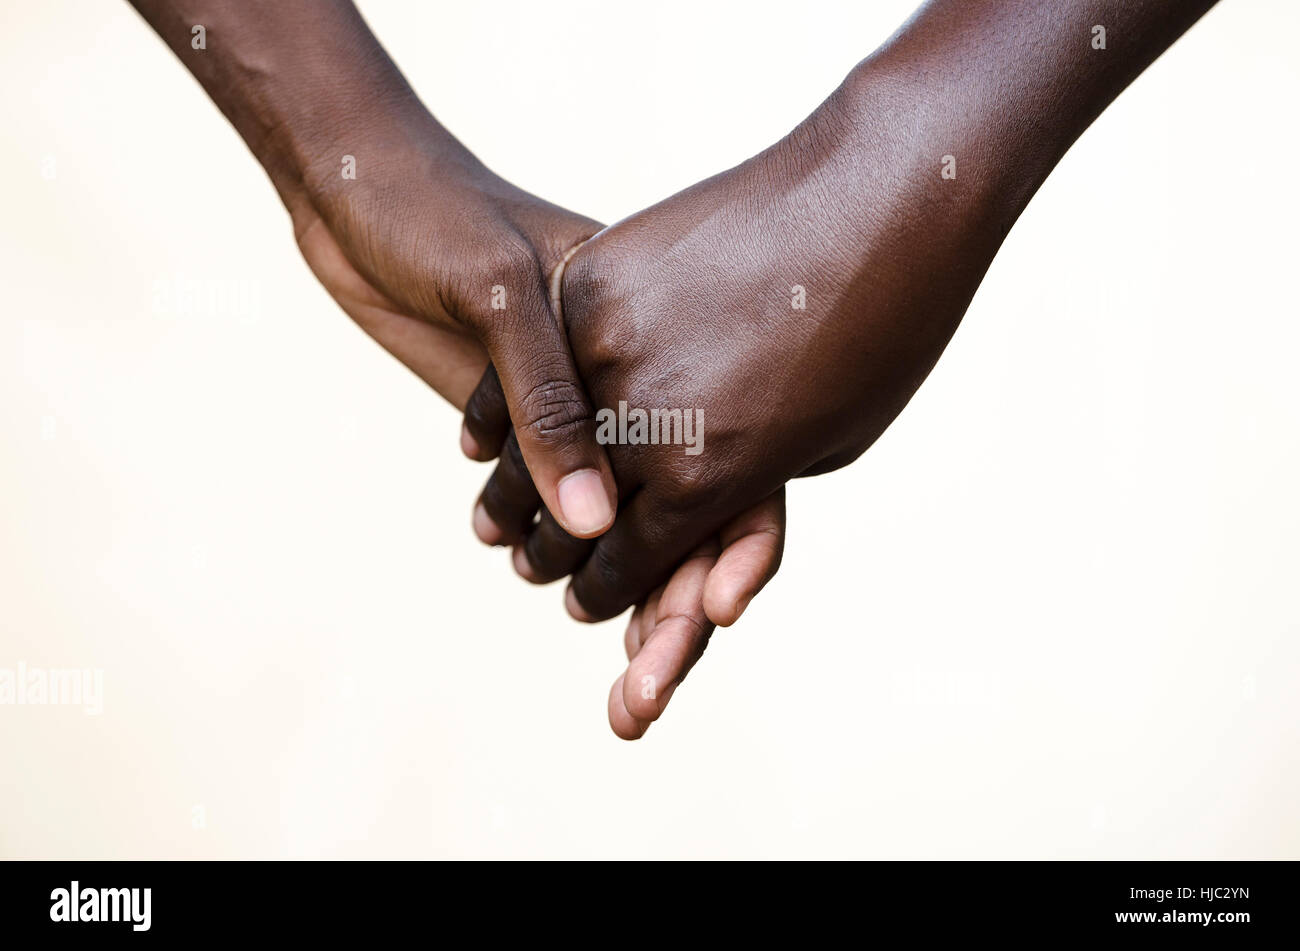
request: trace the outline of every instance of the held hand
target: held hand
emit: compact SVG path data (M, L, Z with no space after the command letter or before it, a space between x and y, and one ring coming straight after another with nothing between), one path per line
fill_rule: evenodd
M366 251L379 259L362 258L374 273L392 275L374 282L363 276L341 245L354 221L332 229L310 203L291 204L298 243L311 269L340 306L370 335L457 408L463 409L476 382L490 366L487 348L457 324L455 306L411 292L421 284L401 274L417 269L393 239ZM708 557L689 560L678 569L666 595L642 607L634 623L639 638L627 641L637 686L625 703L611 701L610 723L617 735L630 740L642 736L701 653L713 628L704 611L708 596L732 605L749 599L777 569L783 539L784 501L779 495L755 508L717 541ZM526 235L541 273L552 273L570 250L600 228L596 223L515 191L511 196L517 224L510 227ZM466 259L456 275L445 269L435 274L440 287L488 285L494 255L486 255L484 262ZM479 446L471 437L462 444L470 458L492 458L501 448L500 440ZM702 566L715 567L708 595L699 579ZM499 403L502 431L511 424L503 393ZM525 471L517 440L511 435L511 450ZM457 248L437 259L459 261ZM645 677L655 678L660 690L647 689ZM559 526L547 511L549 524Z
M589 538L605 530L613 519L617 496L607 457L595 440L590 407L550 300L549 276L566 252L599 229L599 225L542 201L505 181L485 167L429 113L348 0L283 0L267 4L209 0L181 4L160 0L133 0L137 8L203 86L259 159L294 218L296 235L313 269L345 308L404 362L426 378L449 372L458 380L481 367L480 347L499 370L512 423L544 504L573 535ZM191 25L202 21L222 40L213 52L190 44Z
M781 554L784 528L784 498L778 494L747 513L712 543L709 553L680 565L667 589L637 610L626 640L630 663L628 676L619 678L617 696L612 693L609 711L611 729L625 739L638 739L659 716L677 686L702 653L713 628L704 608L711 600L723 606L712 610L714 618L753 596L774 573ZM463 410L473 388L489 364L485 347L450 326L418 317L379 291L354 268L321 218L308 208L294 212L295 229L302 252L314 273L343 309L368 333L449 402ZM547 257L563 257L555 250L595 224L555 208L554 213L543 217L542 244ZM472 443L466 447L471 458L494 453ZM634 686L623 701L624 680ZM703 569L710 580L707 592L700 574ZM502 396L502 417L508 427L508 416Z
M608 704L609 721L614 733L625 740L639 739L662 714L668 702L703 653L717 624L728 625L736 620L748 602L777 571L782 555L785 525L784 490L779 491L726 526L721 533L691 554L674 572L668 583L655 591L633 611L623 641L629 664L611 688Z
M620 490L620 515L613 528L593 543L568 537L544 517L523 541L520 572L542 581L573 574L566 602L574 617L592 622L614 616L664 581L670 569L738 514L772 494L791 478L837 469L863 453L895 418L929 372L958 324L1004 232L988 213L979 177L944 179L939 155L897 131L923 125L926 103L911 100L900 84L858 73L787 139L737 168L701 183L598 234L576 252L563 273L563 314L577 364L602 418L617 417L617 444L609 447ZM506 450L483 495L494 520L507 533L528 526L537 503L517 454ZM467 421L476 438L491 442L500 402L489 373L471 399ZM698 446L683 445L661 421L678 415L702 422ZM633 412L661 419L658 445L633 423Z
M312 270L349 315L376 340L452 402L462 405L490 359L501 371L505 401L502 415L518 428L521 457L528 462L546 506L571 534L588 537L604 530L614 518L614 485L604 450L596 443L589 402L576 373L563 331L551 308L549 279L567 252L599 229L598 223L551 205L504 182L458 147L442 143L388 142L383 163L353 180L328 178L309 183L310 200L289 201L299 245ZM466 447L474 455L499 448L482 449L471 442Z

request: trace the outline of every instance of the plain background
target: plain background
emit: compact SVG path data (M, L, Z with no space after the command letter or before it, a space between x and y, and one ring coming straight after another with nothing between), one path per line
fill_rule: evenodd
M0 249L0 664L103 669L104 714L68 707L0 707L0 855L39 858L459 856L1280 858L1300 856L1299 611L1300 329L1296 301L1297 4L1224 1L1129 90L1071 151L1010 236L939 368L879 444L847 471L792 485L786 566L737 627L720 633L661 721L636 745L615 740L604 721L607 688L622 668L621 622L584 628L562 614L560 587L530 588L470 535L470 505L487 471L458 454L459 417L346 319L308 273L269 181L193 80L124 2L9 4L0 38L0 174L6 187ZM370 24L438 117L505 177L558 203L610 222L744 158L786 133L909 14L913 3L430 3L365 1Z

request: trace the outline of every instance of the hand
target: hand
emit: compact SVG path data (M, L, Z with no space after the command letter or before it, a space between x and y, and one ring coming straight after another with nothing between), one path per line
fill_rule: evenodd
M600 228L598 224L514 188L466 156L451 161L446 155L393 160L391 150L376 184L365 186L342 180L318 191L313 201L289 203L299 244L312 270L349 315L376 340L452 402L461 406L492 356L513 368L516 410L527 423L522 452L540 473L538 483L551 486L548 503L567 513L565 525L577 535L602 531L613 517L607 463L585 419L590 415L560 327L551 310L549 278L567 252ZM465 451L475 457L481 450L466 436ZM573 483L585 478L590 477L585 498Z
M451 404L462 410L475 385L489 364L487 352L482 344L447 327L430 323L402 308L378 290L353 267L332 233L312 207L306 206L293 215L295 235L303 256L316 277L345 312L368 334ZM466 450L476 452L477 448L471 445Z
M550 276L567 251L595 232L600 225L542 201L494 175L429 114L348 0L282 0L271 5L228 0L132 0L139 11L184 62L258 157L292 215L300 244L314 270L347 311L410 367L427 378L449 375L460 394L489 357L500 371L512 423L545 505L574 536L593 537L612 523L616 499L608 458L594 438L590 408L551 302ZM221 40L213 51L191 45L191 24L202 22Z
M800 127L763 154L607 230L582 247L564 274L562 293L572 347L597 406L607 413L625 398L633 409L675 408L704 414L707 451L691 458L663 446L621 445L613 453L624 508L617 524L594 545L555 541L544 520L524 544L529 571L539 578L575 572L567 600L572 614L590 620L611 616L662 579L664 571L732 515L792 477L829 471L860 456L900 412L942 353L1004 237L1067 148L1126 86L1214 4L1215 0L1167 4L1085 0L1009 4L995 0L929 0ZM498 416L489 376L470 402L471 422L486 429ZM529 491L516 491L499 507L511 519L533 504ZM507 455L494 478L510 488L521 484L516 462ZM1125 41L1111 49L1098 43L1097 24Z
M668 570L737 514L771 494L793 477L834 470L858 457L895 418L933 366L954 331L1002 236L983 208L978 177L945 180L939 163L918 157L915 143L897 134L925 104L909 100L896 84L860 71L788 138L737 168L699 184L598 234L575 254L563 273L563 314L578 367L599 411L617 414L621 402L633 409L670 409L702 417L703 451L689 455L683 445L609 445L621 493L621 514L612 529L593 543L568 537L545 517L523 539L520 572L541 581L573 573L567 600L570 612L583 621L613 617L662 582ZM537 504L517 454L505 452L484 493L500 525L527 525ZM467 423L480 442L491 442L500 399L489 373L470 402Z
M638 739L661 714L673 692L702 653L714 628L705 612L707 578L712 599L730 604L748 600L775 572L781 556L784 530L784 495L779 494L748 511L699 554L680 565L669 584L640 606L629 627L627 641L629 672L618 680L609 705L610 726L624 739ZM489 366L487 350L476 340L459 333L444 320L431 321L419 305L399 304L364 277L350 262L331 229L310 204L291 208L299 245L310 267L337 302L363 329L457 408L463 409L474 386ZM560 264L566 251L600 227L595 222L520 193L518 202L529 211L527 232L536 256L548 274ZM471 458L494 456L500 445L480 448L470 436L461 446ZM498 540L475 518L481 533L488 542ZM470 261L463 281L478 281ZM504 424L509 425L503 397L500 407ZM713 617L726 615L715 608Z
M783 489L736 519L677 568L668 583L655 591L634 610L623 639L629 665L610 690L608 711L611 727L621 739L639 739L662 713L673 694L704 651L716 625L712 618L724 616L723 624L732 624L748 601L777 571L782 555L785 517Z

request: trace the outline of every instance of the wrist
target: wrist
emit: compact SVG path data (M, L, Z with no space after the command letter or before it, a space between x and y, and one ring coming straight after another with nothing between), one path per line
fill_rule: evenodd
M378 191L389 181L430 166L470 168L477 162L431 115L390 62L363 55L340 60L314 52L301 57L283 49L276 52L274 66L256 72L241 95L257 109L255 120L258 130L266 130L256 141L245 135L262 165L323 211L344 194L349 200Z
M416 109L402 107L368 110L363 116L352 110L323 112L318 110L285 126L280 154L285 156L304 197L326 217L347 211L359 211L391 198L390 209L403 208L424 199L446 181L460 181L486 172L480 162L415 102Z
M368 172L372 184L381 166L439 154L443 163L467 162L473 158L433 119L372 34L352 4L346 0L278 0L274 3L248 3L241 0L189 0L184 4L150 0L132 1L193 73L249 146L290 208L329 197L338 182L362 183ZM199 50L190 46L190 23L205 24L209 46ZM353 156L356 178L344 178L344 156Z
M951 71L936 69L932 61L919 61L900 48L897 41L856 66L826 105L841 127L852 130L846 150L862 150L864 138L890 194L902 194L906 209L946 225L965 241L982 232L1000 243L1075 137L1073 122L1061 110L1046 110L1009 96L1005 86L990 87L960 78L962 70L954 66Z

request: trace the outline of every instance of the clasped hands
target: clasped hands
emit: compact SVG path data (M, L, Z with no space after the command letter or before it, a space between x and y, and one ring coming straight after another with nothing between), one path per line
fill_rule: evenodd
M314 202L292 209L301 250L323 284L365 330L466 414L461 448L472 459L497 462L473 511L473 529L486 544L513 546L513 567L527 581L545 583L568 577L566 608L579 621L602 621L635 606L625 637L629 666L610 691L609 718L619 737L638 738L659 715L718 625L732 625L778 568L784 541L784 485L789 479L836 469L860 455L895 417L930 370L957 323L983 268L970 264L940 284L928 279L933 264L977 245L951 196L928 197L908 171L915 161L873 122L871 76L855 75L792 134L752 159L608 228L531 196L498 178L435 125L389 139L379 180L317 183ZM597 414L620 405L680 410L702 420L703 450L691 455L681 443L598 440Z
M1009 4L998 0L930 0L798 127L763 153L609 227L543 201L496 176L432 117L373 37L350 0L298 0L252 5L231 0L132 0L187 66L256 153L289 210L303 255L324 286L364 330L466 414L461 448L473 459L498 461L474 509L473 526L484 543L512 546L515 570L537 584L569 577L565 605L579 621L604 621L635 605L625 638L630 665L611 691L608 715L617 735L635 739L658 717L718 625L733 624L778 568L784 542L786 481L839 468L861 455L896 417L935 365L1009 229L1066 149L1119 92L1210 7L1214 0L1169 5L1093 0ZM190 39L199 22L216 41L211 49ZM1118 41L1097 44L1098 22Z

